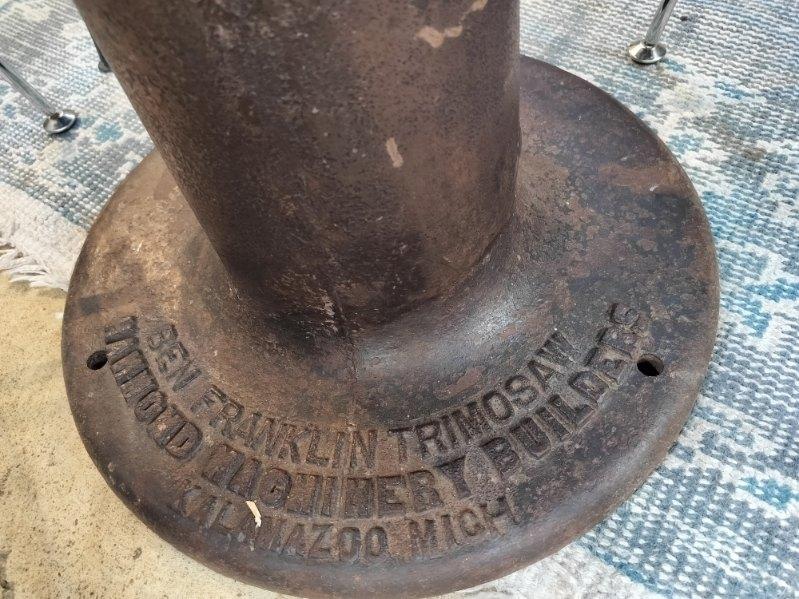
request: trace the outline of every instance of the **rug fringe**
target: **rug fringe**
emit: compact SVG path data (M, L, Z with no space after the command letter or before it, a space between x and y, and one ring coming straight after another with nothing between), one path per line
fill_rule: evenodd
M61 289L66 291L70 282L55 274L41 261L34 256L23 251L12 242L14 228L12 224L11 230L7 232L0 230L0 272L10 275L10 282L26 282L32 287L48 287Z

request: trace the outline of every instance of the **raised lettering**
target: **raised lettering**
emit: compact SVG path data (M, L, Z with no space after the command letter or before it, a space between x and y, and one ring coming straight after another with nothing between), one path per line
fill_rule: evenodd
M501 393L497 391L493 391L483 396L482 403L485 412L491 420L500 423L512 417L514 412L511 402Z
M638 337L634 332L626 331L616 327L605 329L601 337L600 342L621 352L628 356L634 355Z
M345 527L340 530L337 537L337 545L339 560L346 562L351 562L356 561L360 553L361 539L361 534L359 529L352 527Z
M556 331L548 338L540 349L536 352L536 356L549 362L556 366L564 368L574 361L572 357L575 350L560 332Z
M471 495L471 491L465 479L464 468L465 470L465 455L450 462L438 465L437 468L452 484L455 490L456 495L460 500Z
M317 453L321 438L321 431L315 427L311 431L311 436L306 454L305 462L322 467L327 466L330 461L330 458L326 456L319 456Z
M593 370L606 376L614 382L619 382L625 367L629 364L628 360L622 357L614 349L604 346L595 348L586 361L586 365Z
M430 449L431 446L439 452L443 453L448 449L441 439L441 431L439 422L436 419L416 426L415 430L419 444L421 455L425 457L431 454Z
M312 534L313 540L308 552L308 558L326 561L331 559L332 550L331 543L331 538L332 524L312 524Z
M405 503L402 498L396 493L400 490L405 490L405 480L400 476L379 476L376 481L377 493L377 514L382 517L405 513Z
M612 307L611 314L611 321L615 323L629 327L633 327L634 325L638 324L641 317L640 313L636 310L622 304L616 304Z
M479 535L484 532L485 529L479 518L471 508L465 508L458 513L457 520L459 527L465 536L470 537L474 537Z
M414 556L429 556L433 554L437 548L436 523L434 519L425 519L420 523L411 519L407 519L408 530L408 534L410 541L410 547Z
M464 413L464 408L457 409L451 414L454 420L463 436L467 441L490 431L490 426L475 400L466 404Z
M166 400L161 392L157 391L153 391L140 399L134 406L134 416L141 422L148 424L157 418L162 412L166 410L167 404Z
M305 527L302 522L295 523L288 536L282 548L282 553L289 555L294 555L303 556L305 552Z
M198 428L187 420L183 425L166 445L165 448L172 456L178 459L184 459L190 457L200 445L202 440L202 435Z
M374 482L372 478L357 478L354 477L346 479L345 487L344 514L345 517L352 517L367 518L371 516L373 512L374 496Z
M150 393L158 390L158 386L149 369L145 369L131 380L119 386L123 396L129 404L136 404L142 398Z
M434 475L430 471L424 470L408 473L408 486L410 490L415 511L420 512L433 507L437 507L442 505L441 499L436 487Z
M574 406L571 405L565 401L558 395L553 395L547 401L547 406L550 412L551 412L573 429L578 429L590 416L595 410L592 404L587 402Z
M136 316L123 317L116 325L110 325L105 327L105 343L109 344L121 341L125 339L136 339L138 335L138 325Z
M400 463L405 463L408 457L406 440L404 435L411 432L411 428L397 428L388 430L388 433L395 437L397 442L397 455Z
M113 363L110 367L114 375L115 380L118 385L126 383L147 369L147 364L142 353L137 350L129 353L124 357Z
M609 388L607 383L596 374L590 371L583 371L573 376L569 382L569 386L579 393L582 397L597 405L602 396Z
M175 341L178 336L177 332L174 326L170 324L162 326L157 330L146 338L148 347L153 350L158 350L166 343Z
M369 469L374 468L375 462L377 442L377 431L373 429L367 430L367 442L365 442L360 432L356 430L351 432L350 471L354 470L359 466L357 457L359 452L365 465Z
M227 485L229 490L243 498L250 499L261 472L261 462L253 458L248 458L231 478Z
M245 458L242 453L224 444L218 444L209 457L202 471L202 476L207 480L222 488L227 488L232 479L244 462Z
M292 486L292 482L291 478L287 472L278 468L270 468L263 476L259 485L259 498L267 507L278 508L282 507L285 503Z
M509 441L503 437L497 437L485 443L481 447L498 472L504 477L507 476L519 466L520 462L518 455L513 449Z
M535 458L541 458L550 450L550 442L544 431L539 427L537 423L530 418L526 417L520 421L518 425L511 430L511 434L525 450L529 455Z
M385 529L380 526L374 526L368 530L364 538L364 544L366 551L366 556L373 560L386 555L388 551L388 537Z
M523 407L528 405L534 401L538 395L536 391L532 386L530 381L525 375L517 375L508 379L505 384L505 390L510 394L512 402L517 405Z
M185 418L178 408L171 404L149 425L149 432L151 436L160 447L164 447L167 443L173 439L186 423Z

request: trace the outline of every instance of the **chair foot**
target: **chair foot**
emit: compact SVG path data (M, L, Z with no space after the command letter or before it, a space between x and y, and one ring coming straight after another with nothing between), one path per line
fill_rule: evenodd
M43 124L45 131L50 134L59 134L71 129L78 120L78 116L75 112L68 110L61 110L48 115Z
M628 46L628 54L631 59L638 64L647 65L656 63L663 59L666 55L667 51L666 47L662 43L657 43L653 45L649 44L642 40L633 43Z
M628 48L628 54L634 62L645 65L657 63L665 57L666 53L666 47L660 43L660 39L673 10L677 0L660 0L657 10L646 34L643 39L632 43Z
M13 88L29 101L35 108L46 116L43 126L46 131L51 134L57 134L69 130L77 120L77 113L67 110L60 110L52 106L44 97L19 75L7 66L0 59L0 76L7 80Z
M108 73L112 70L104 55L97 44L93 37L92 38L98 57L98 70L103 73Z

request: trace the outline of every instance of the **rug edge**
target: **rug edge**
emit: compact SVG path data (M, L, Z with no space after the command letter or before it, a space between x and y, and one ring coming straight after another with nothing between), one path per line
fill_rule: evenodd
M25 282L34 287L43 287L67 290L72 271L86 236L86 231L72 223L49 207L20 190L0 183L0 271L9 275L12 282Z

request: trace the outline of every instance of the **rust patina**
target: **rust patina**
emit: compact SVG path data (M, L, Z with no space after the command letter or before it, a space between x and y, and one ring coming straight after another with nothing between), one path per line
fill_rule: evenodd
M691 412L713 348L718 306L716 261L708 224L690 181L663 144L628 110L587 82L541 62L518 56L518 2L507 0L232 0L191 2L78 0L78 6L158 148L124 182L93 226L74 273L64 318L63 361L69 400L86 448L112 488L140 518L175 546L221 572L252 583L297 595L414 597L442 593L495 578L548 555L595 525L640 485L664 457Z

